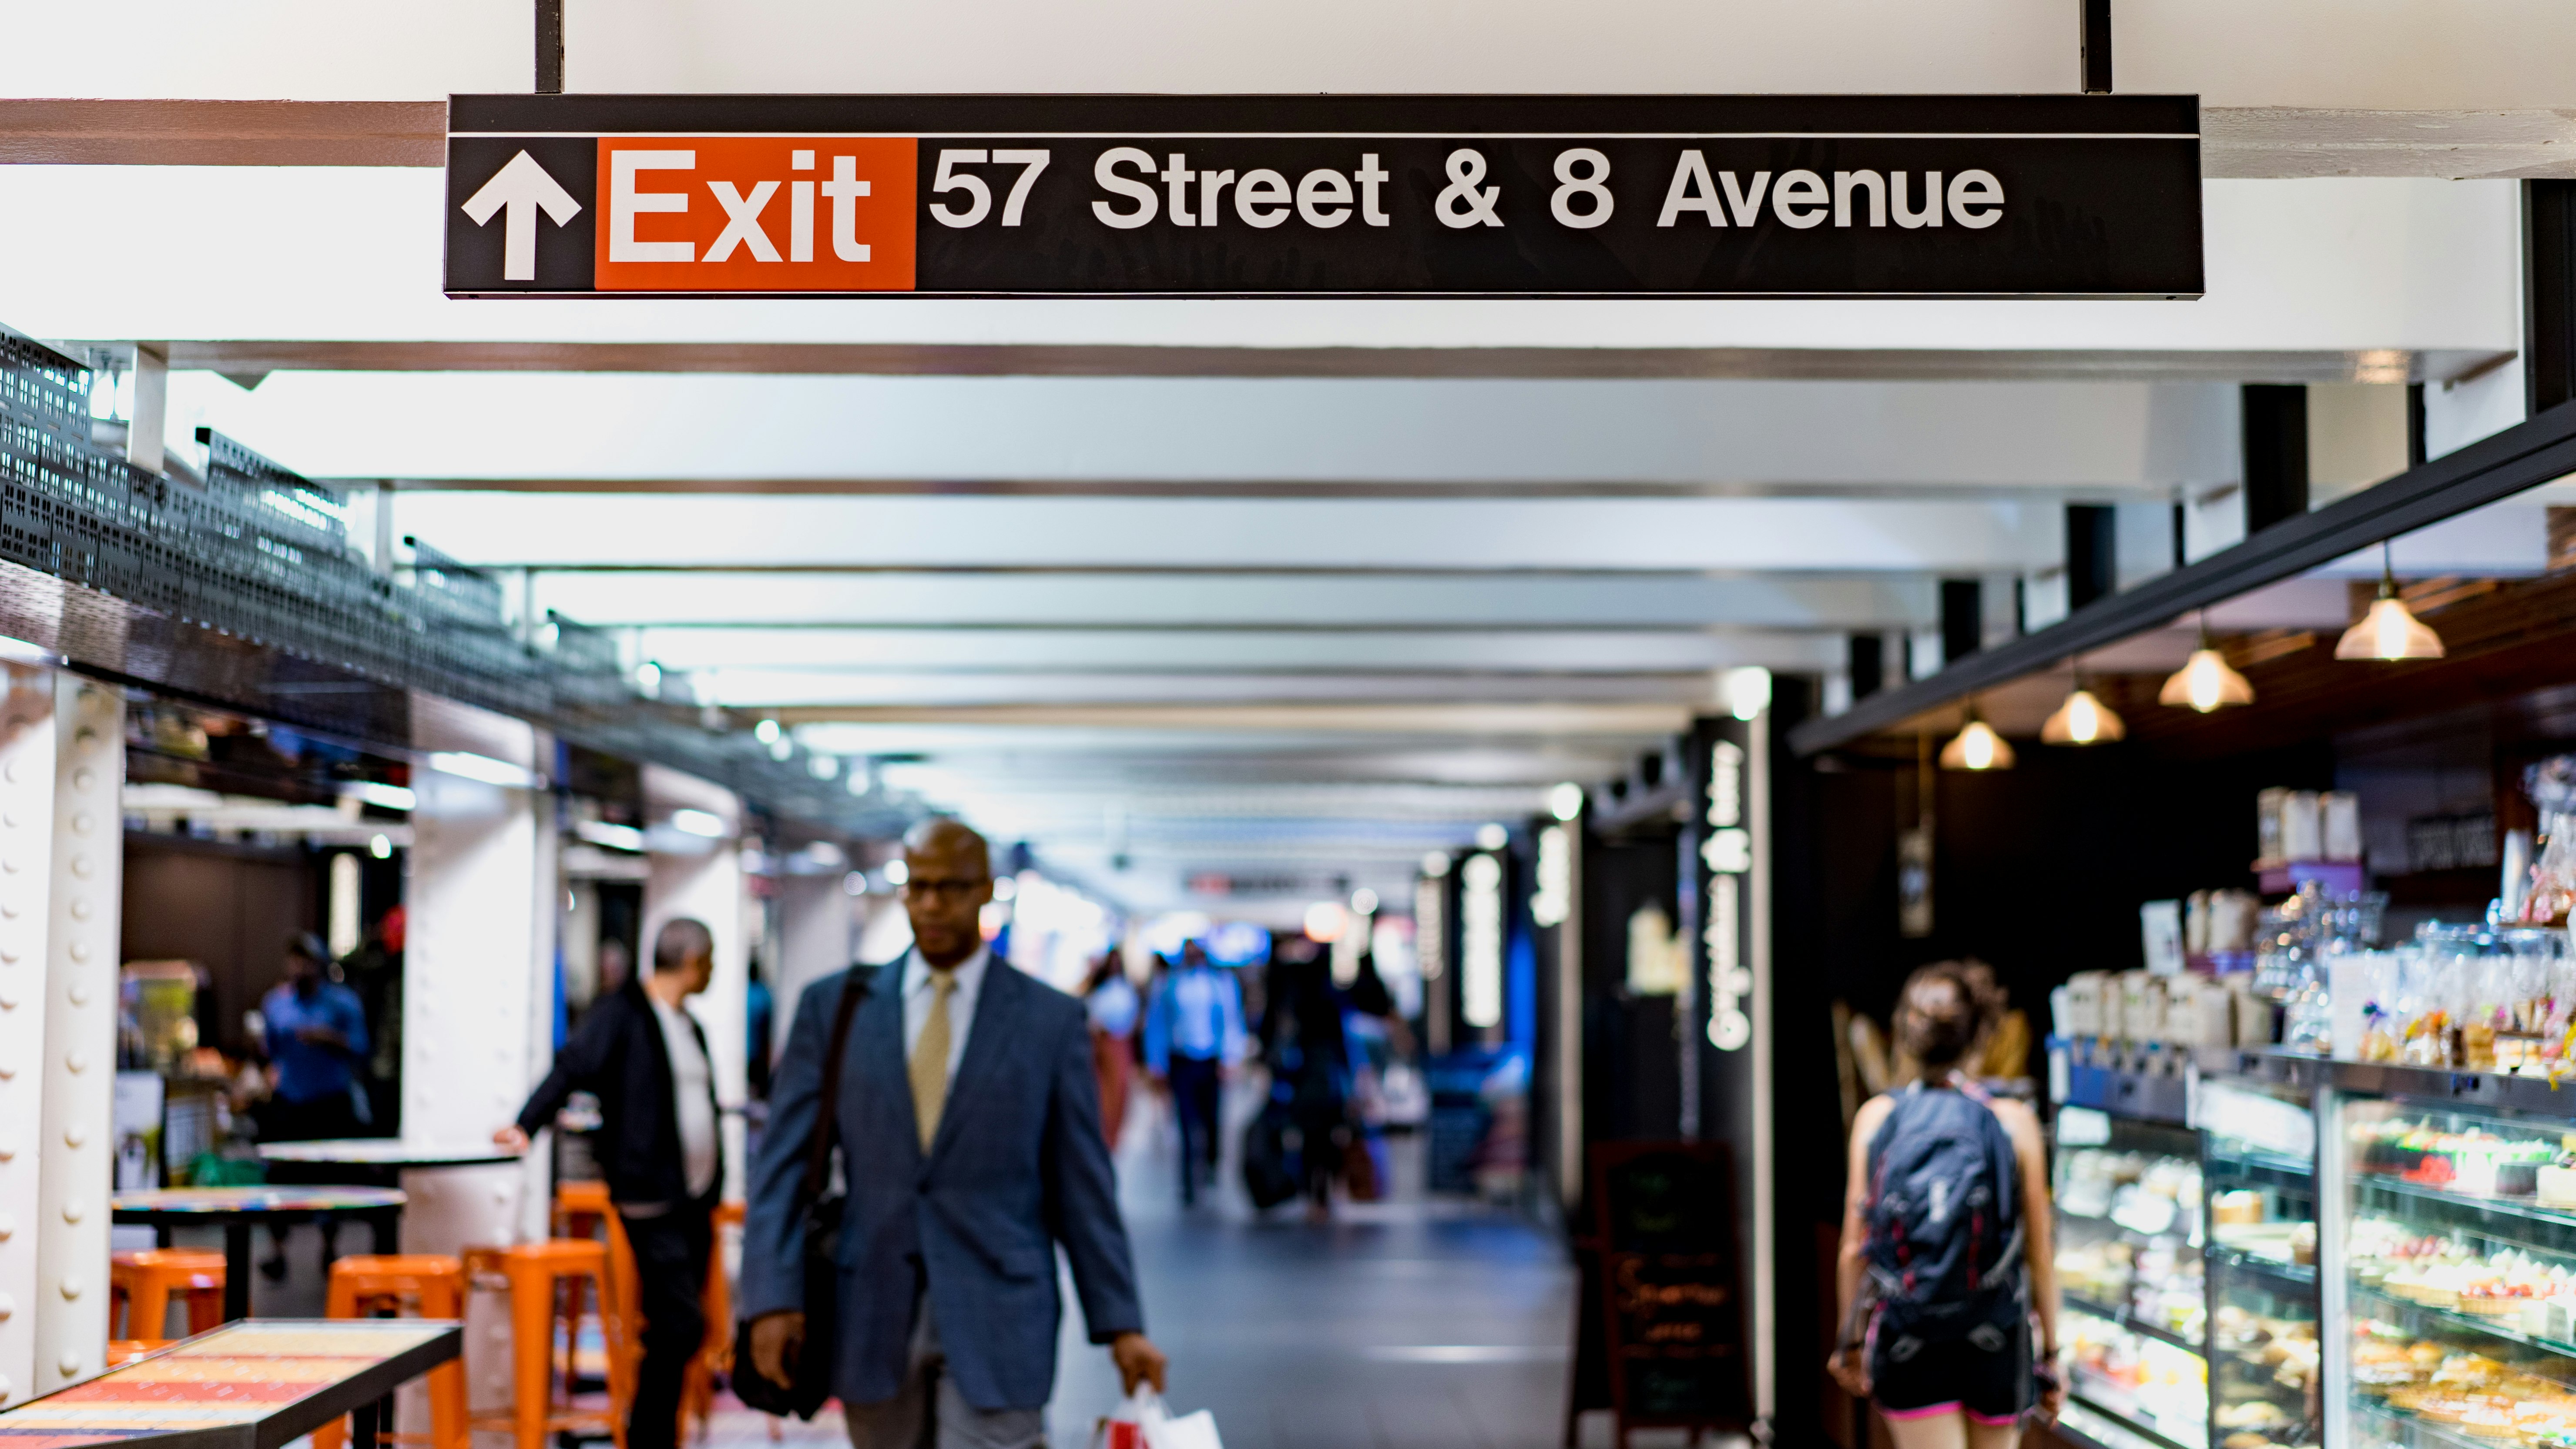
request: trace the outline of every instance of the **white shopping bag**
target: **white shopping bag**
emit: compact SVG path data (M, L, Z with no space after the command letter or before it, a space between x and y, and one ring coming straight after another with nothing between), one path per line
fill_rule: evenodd
M1157 1393L1146 1390L1128 1396L1108 1417L1099 1422L1093 1449L1223 1449L1211 1411L1204 1410L1174 1419Z

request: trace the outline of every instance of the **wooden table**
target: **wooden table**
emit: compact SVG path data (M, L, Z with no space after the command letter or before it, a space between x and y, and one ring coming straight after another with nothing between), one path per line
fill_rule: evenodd
M153 1449L276 1449L345 1414L353 1417L355 1449L375 1449L382 1403L397 1386L461 1355L461 1326L451 1321L414 1319L272 1320L237 1321L175 1343L89 1380L0 1411L0 1449L82 1449L86 1446L149 1445Z
M399 1190L385 1188L248 1186L244 1187L147 1189L115 1193L111 1199L113 1223L153 1225L165 1247L173 1227L221 1224L224 1230L227 1274L224 1292L224 1315L227 1321L249 1317L252 1229L255 1223L323 1213L339 1213L365 1220L373 1230L375 1252L396 1252L398 1220L408 1197Z

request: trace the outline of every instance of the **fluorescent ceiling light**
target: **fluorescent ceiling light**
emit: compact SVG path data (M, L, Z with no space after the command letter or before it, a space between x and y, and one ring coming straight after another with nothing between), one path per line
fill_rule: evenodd
M427 757L431 768L449 774L507 788L536 788L540 778L523 767L483 755L466 752L436 752Z
M672 827L684 833L712 839L722 839L728 832L726 824L718 815L702 810L683 808L673 812L669 822Z
M580 840L607 848L640 853L646 850L644 831L636 827L601 821L580 821L575 824L574 833Z
M416 807L416 794L411 788L369 781L357 783L343 792L355 796L367 804L391 810L410 811Z

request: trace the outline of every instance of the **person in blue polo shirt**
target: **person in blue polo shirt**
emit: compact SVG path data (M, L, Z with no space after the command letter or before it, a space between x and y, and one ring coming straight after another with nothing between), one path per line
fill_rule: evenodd
M313 932L292 935L285 945L285 979L262 999L261 1013L272 1095L258 1115L263 1142L327 1140L355 1136L366 1128L368 1115L355 1071L369 1049L364 1007L352 989L327 979L328 950ZM273 1254L260 1268L272 1281L284 1277L286 1224L272 1226ZM326 1215L320 1222L325 1266L335 1257L337 1222ZM293 1164L275 1164L270 1179L291 1182L298 1174Z

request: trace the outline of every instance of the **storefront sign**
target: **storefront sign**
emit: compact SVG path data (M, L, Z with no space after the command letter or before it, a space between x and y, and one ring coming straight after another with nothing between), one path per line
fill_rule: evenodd
M451 295L859 295L2192 297L2203 290L2196 99L2146 96L1894 97L1009 97L513 96L451 98L444 289Z
M1709 873L1703 933L1710 1002L1709 1042L1723 1052L1741 1049L1751 1040L1751 1023L1745 1007L1752 988L1751 972L1743 960L1742 885L1752 866L1751 835L1742 818L1744 749L1732 740L1718 739L1710 747L1706 830L1700 852Z

